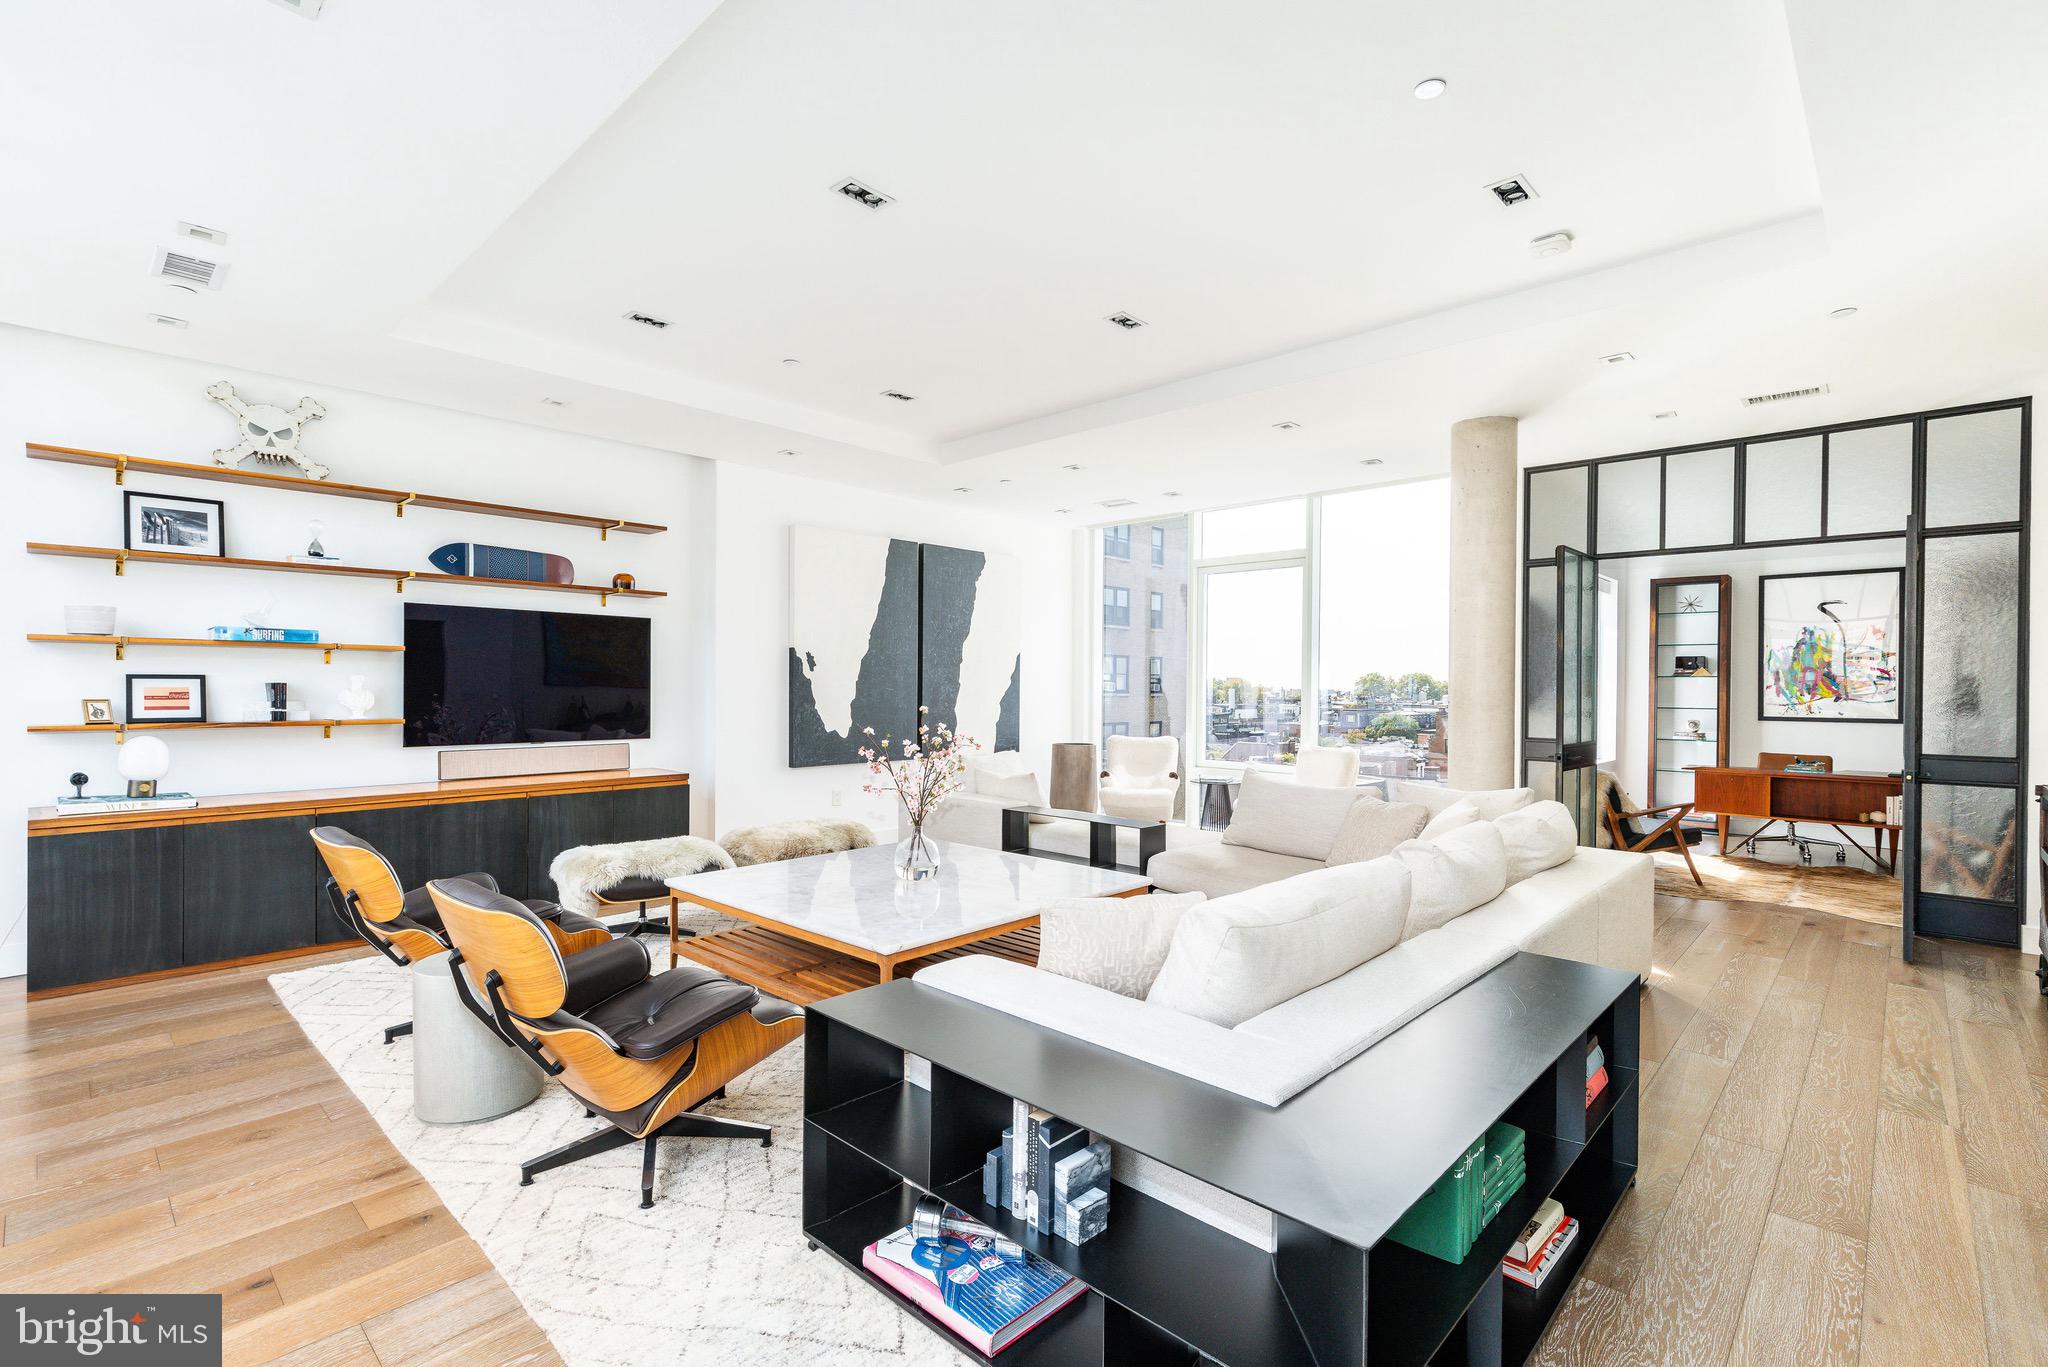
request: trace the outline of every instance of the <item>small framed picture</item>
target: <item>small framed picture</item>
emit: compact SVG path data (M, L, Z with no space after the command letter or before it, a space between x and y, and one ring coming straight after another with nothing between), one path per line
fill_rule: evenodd
M111 724L114 720L113 709L111 700L95 699L84 699L82 705L83 721L88 724Z
M126 676L127 702L127 720L130 725L145 723L193 723L206 721L206 678L202 675L131 674Z
M131 491L124 496L124 548L205 557L225 557L224 508L222 501Z
M1709 677L1713 673L1706 655L1679 654L1674 657L1674 675L1688 677Z

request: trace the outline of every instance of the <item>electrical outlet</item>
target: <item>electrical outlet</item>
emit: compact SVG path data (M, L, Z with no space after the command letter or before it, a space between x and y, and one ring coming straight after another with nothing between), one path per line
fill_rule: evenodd
M844 793L842 789L835 788L830 791L830 805L834 808L839 808L843 806Z

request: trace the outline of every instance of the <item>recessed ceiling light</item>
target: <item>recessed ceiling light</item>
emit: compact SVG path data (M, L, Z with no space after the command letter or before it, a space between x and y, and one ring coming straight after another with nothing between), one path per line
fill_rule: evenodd
M1431 77L1421 81L1414 87L1413 92L1415 98L1426 101L1436 99L1447 90L1447 83L1443 78Z
M1290 420L1271 424L1277 430L1289 431L1299 429L1301 425L1299 422Z
M1535 238L1528 244L1530 252L1539 259L1551 258L1570 253L1574 244L1574 238L1570 232L1558 232Z
M1366 466L1377 466L1384 463L1382 458L1362 458L1359 463Z
M1171 499L1179 498L1183 496L1180 491L1164 491L1162 495L1163 497Z
M146 315L150 320L160 325L177 329L189 328L189 320L167 315L151 313Z
M971 487L965 486L955 486L952 491L957 494L962 494L972 492Z
M1012 480L1005 478L997 481L999 485L1007 485L1013 482Z
M849 178L834 183L830 188L836 193L863 207L877 210L895 201L890 196Z
M1857 307L1849 306L1832 310L1828 315L1831 319L1844 319L1855 315L1859 311Z
M783 358L781 364L788 366L796 366L801 364L800 360L796 358Z
M546 406L560 407L564 407L568 406L568 401L561 400L557 398L548 397L544 397L539 401Z
M1062 466L1062 469L1068 471L1080 471L1083 467L1079 464L1067 464Z
M901 402L910 402L915 400L915 396L899 390L886 390L880 392L882 397L886 397Z
M1512 176L1485 187L1504 207L1513 207L1530 201L1537 197L1537 193L1526 177Z
M657 330L665 329L670 326L670 322L642 312L629 312L622 317L626 320Z
M1106 320L1123 330L1134 331L1146 326L1144 321L1127 312L1119 312L1107 316Z
M776 454L782 457L794 457L799 456L803 453L795 449L785 448L777 451Z
M1135 500L1128 498L1119 497L1100 501L1097 506L1107 509L1113 509L1134 506Z
M1618 365L1632 362L1635 358L1632 352L1621 351L1597 357L1596 360L1603 365Z
M1064 507L1054 509L1056 514L1068 514L1072 512L1072 509Z
M1678 416L1678 410L1667 410L1656 413L1653 416L1655 420L1664 420L1674 418Z

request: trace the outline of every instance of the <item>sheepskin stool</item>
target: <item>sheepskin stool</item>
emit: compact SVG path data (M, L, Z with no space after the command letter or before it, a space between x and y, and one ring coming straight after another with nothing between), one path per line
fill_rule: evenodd
M620 931L630 937L651 929L666 930L666 924L647 917L647 904L668 899L667 879L709 870L734 868L734 860L718 844L686 835L659 839L573 847L556 855L549 870L562 906L592 916L614 914L625 907L638 910L638 919Z
M868 847L875 843L872 831L862 822L844 819L817 818L796 820L745 828L728 834L722 842L734 865L745 866Z

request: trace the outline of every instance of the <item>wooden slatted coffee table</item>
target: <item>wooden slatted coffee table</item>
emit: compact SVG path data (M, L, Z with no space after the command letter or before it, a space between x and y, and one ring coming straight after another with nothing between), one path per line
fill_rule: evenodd
M1149 892L1149 882L1140 875L964 845L944 844L939 874L918 884L905 883L894 873L894 847L878 846L670 879L670 963L684 956L799 1006L907 975L927 964L966 953L990 953L1028 964L1037 962L1039 909L1058 898L1130 896ZM745 925L685 939L678 935L680 908L687 903L722 913Z

